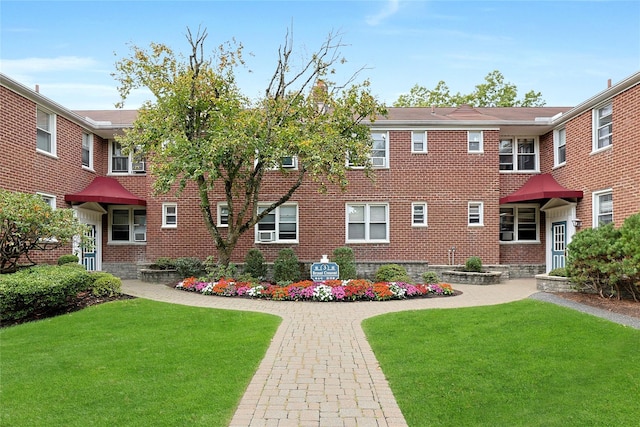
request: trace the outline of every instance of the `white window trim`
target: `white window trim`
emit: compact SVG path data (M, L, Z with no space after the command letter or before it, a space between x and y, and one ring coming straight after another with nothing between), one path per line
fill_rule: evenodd
M345 204L345 243L389 243L390 241L389 237L390 229L390 221L389 204L385 202L350 202ZM369 234L369 227L370 223L369 216L369 209L373 206L385 206L386 226L386 235L384 239L370 239ZM365 239L349 239L349 206L365 206Z
M56 210L57 208L57 197L54 195L46 193L40 192L36 192L36 195L40 196L51 208L52 210ZM58 242L57 238L55 237L48 237L46 238L40 238L39 240L43 242L47 242L52 243Z
M592 193L592 228L596 228L600 226L600 223L598 219L600 214L600 202L599 197L604 195L611 194L613 197L613 189L611 188L602 190L596 191ZM612 208L611 212L612 218L613 223L613 212L614 214L613 199L612 202Z
M264 241L259 239L259 232L258 223L255 224L254 229L254 243L259 244L295 244L299 243L299 234L300 230L299 217L299 208L297 203L286 203L279 206L272 211L275 215L275 224L276 228L274 232L276 237L271 241ZM296 207L296 217L295 221L296 227L296 239L279 239L280 211L281 207ZM273 203L259 203L257 207L268 207Z
M389 131L372 130L370 135L377 134L382 134L385 141L385 149L384 166L377 166L373 164L372 160L372 152L374 151L373 144L368 156L369 162L371 167L375 169L390 169L389 146ZM348 154L347 155L346 164L348 168L353 169L364 169L364 166L354 165L350 160Z
M528 136L520 135L516 136L508 135L504 135L506 136L501 136L500 140L507 139L512 139L512 160L513 170L501 170L498 172L507 174L520 173L540 173L540 150L539 141L538 137L534 136ZM534 153L527 153L530 154L534 154L535 169L518 169L518 139L534 139ZM507 155L505 154L499 154L500 155Z
M227 228L228 226L228 222L227 224L223 224L221 220L222 218L222 210L223 208L227 208L227 204L225 203L218 203L217 208L217 227L222 228Z
M177 203L173 202L162 203L162 228L177 228L178 226L178 214ZM175 224L168 224L167 221L167 217L169 216L175 216ZM167 209L169 208L171 207L175 208L175 213L170 215L168 214Z
M89 165L86 165L82 164L82 168L86 170L93 171L94 171L94 136L91 132L85 131L83 131L82 138L83 138L82 142L83 144L86 136L89 140ZM81 149L84 151L84 144Z
M411 206L411 217L412 227L424 228L428 226L428 216L427 203L425 202L413 202ZM415 220L415 207L417 206L421 206L423 207L424 217L424 223L416 223Z
M553 131L553 141L554 157L553 155L554 161L554 167L558 167L562 166L566 164L566 127L562 127ZM564 139L565 155L565 159L563 162L559 162L558 151L560 147L560 132L564 132Z
M483 132L482 130L468 130L467 133L467 142L466 140L467 148L467 152L470 154L480 154L484 153L483 140L484 139ZM470 134L473 133L480 133L479 149L477 150L470 150Z
M610 144L605 146L601 148L598 148L599 137L598 136L598 130L600 122L599 120L598 111L599 110L608 105L611 105L612 112L611 114L612 120L613 118L613 102L610 100L599 105L592 110L592 153L597 153L609 149L613 146L613 120L612 121L612 132L610 136L611 140Z
M540 238L540 212L539 205L535 204L507 204L503 205L500 205L500 208L514 208L514 240L509 241L507 240L501 240L499 237L499 243L508 245L511 244L537 244L541 243ZM518 208L535 208L536 232L536 240L518 240Z
M146 175L146 163L144 159L140 162L135 162L135 164L142 163L142 170L134 171L133 153L131 151L128 155L128 171L113 171L113 164L112 160L113 150L113 145L118 142L110 138L108 145L108 175Z
M425 131L412 131L411 134L411 153L418 154L424 154L428 153L428 133L425 129ZM423 136L423 143L424 147L423 150L415 150L414 145L414 135L417 134L422 134Z
M49 115L49 124L50 128L47 132L51 135L51 151L43 150L37 147L37 138L36 141L36 151L45 155L52 157L57 158L57 118L56 114L49 110L37 104L36 111L36 132L38 128L37 125L37 116L38 110L45 112Z
M467 215L468 223L468 227L483 227L484 225L484 203L481 201L469 201L468 204L468 210ZM479 223L471 223L471 210L472 206L478 206L479 208Z
M135 241L133 237L135 224L134 223L134 210L144 210L146 214L146 207L135 205L112 205L108 207L108 245L146 245L148 241ZM126 241L122 240L112 240L113 211L114 210L129 210L129 240ZM147 234L148 230L144 233Z

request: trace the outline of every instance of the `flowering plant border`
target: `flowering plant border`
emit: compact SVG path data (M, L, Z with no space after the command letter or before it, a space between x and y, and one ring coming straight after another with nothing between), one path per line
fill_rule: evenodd
M423 297L444 296L454 296L455 292L450 284L443 283L437 284L412 284L401 282L379 282L375 283L365 279L343 280L329 280L321 282L314 282L310 280L299 281L285 286L269 283L259 283L243 282L232 279L221 279L216 282L207 282L194 277L190 277L183 280L176 285L176 289L210 295L233 297L257 298L284 301L318 301L322 302L337 301L377 301Z

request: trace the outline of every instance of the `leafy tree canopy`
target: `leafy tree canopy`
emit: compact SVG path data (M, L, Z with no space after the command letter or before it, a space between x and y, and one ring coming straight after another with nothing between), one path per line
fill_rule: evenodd
M451 94L450 89L444 81L439 81L435 88L431 90L417 84L412 87L408 94L400 95L393 105L395 107L451 107L466 104L477 107L530 107L543 106L547 103L542 99L541 93L532 90L526 93L523 98L518 99L518 90L514 84L505 82L504 77L497 69L486 75L483 83L476 85L472 93L464 95L460 93Z
M87 226L80 223L75 217L72 209L53 209L38 195L15 192L0 189L0 273L8 273L16 271L20 262L25 258L33 265L30 255L35 251L50 250L59 248L69 243L74 237L79 236L81 245L90 246L91 243L86 236Z
M386 113L385 109L370 92L368 80L355 85L355 75L345 85L339 86L328 80L336 65L343 62L338 52L342 45L339 35L331 34L310 59L297 68L292 60L292 39L288 34L284 45L277 51L276 66L262 98L250 101L236 84L235 69L243 64L243 46L233 41L219 46L212 58L204 56L205 30L194 35L187 29L187 36L191 51L187 60L166 45L152 43L148 49L133 46L131 56L116 63L120 94L123 102L133 89L144 87L151 91L154 98L143 105L133 127L117 140L127 149L150 160L150 171L155 176L154 189L161 194L176 189L179 193L190 183L196 184L200 198L200 208L209 231L217 246L220 264L227 264L239 237L277 207L288 201L306 176L313 179L324 189L330 184L346 187L346 157L355 162L366 163L372 146L369 128L362 122ZM290 186L264 211L257 210L263 178L272 173L288 174ZM221 230L217 225L215 204L212 211L211 192L215 189L224 191L228 211L228 226ZM282 158L296 156L298 163L298 170L288 171L281 167Z

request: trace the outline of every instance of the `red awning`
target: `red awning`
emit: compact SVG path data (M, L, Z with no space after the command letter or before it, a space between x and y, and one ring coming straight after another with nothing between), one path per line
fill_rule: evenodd
M560 185L551 174L542 174L532 176L522 187L505 197L499 199L499 203L503 204L544 199L559 198L583 198L583 192L579 190L569 190Z
M65 195L65 202L94 202L110 204L122 204L146 206L146 201L136 196L123 187L116 179L107 177L96 177L87 187L78 193Z

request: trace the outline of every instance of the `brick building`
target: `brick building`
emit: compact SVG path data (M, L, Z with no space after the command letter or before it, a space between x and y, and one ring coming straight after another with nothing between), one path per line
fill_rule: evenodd
M301 261L314 262L342 245L352 247L359 263L397 263L441 265L464 262L467 257L477 254L485 264L509 266L513 275L536 273L564 265L564 248L578 229L608 222L619 225L631 214L640 212L640 153L634 148L640 137L640 71L575 107L389 108L389 114L371 125L374 148L371 155L375 170L375 181L368 180L358 168L349 172L349 189L320 194L315 183L305 182L287 202L241 238L232 258L241 263L248 248L258 247L270 262L284 246L293 248ZM136 110L72 111L1 74L0 147L5 155L0 158L0 188L40 194L57 208L73 207L82 221L93 226L97 243L95 253L82 254L83 261L89 268L113 272L123 277L135 277L138 265L163 257L193 256L203 259L217 252L199 212L197 192L189 186L178 200L172 193L156 197L151 191L152 176L147 174L145 164L122 154L113 136L134 122ZM273 170L263 186L261 202L270 203L279 197L283 175ZM217 205L218 224L224 227L226 206L221 202ZM45 255L45 262L69 252L69 248ZM297 168L295 157L286 166Z

